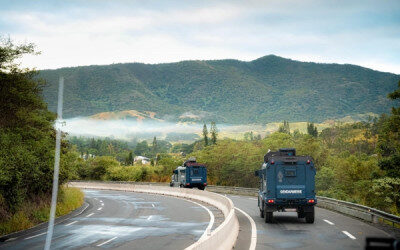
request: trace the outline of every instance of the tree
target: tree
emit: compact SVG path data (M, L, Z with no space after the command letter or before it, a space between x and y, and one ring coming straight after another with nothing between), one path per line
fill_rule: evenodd
M290 134L290 129L289 122L284 120L283 123L284 124L280 126L278 130L278 132L283 133Z
M134 153L136 156L140 156L140 155L144 156L148 156L148 155L150 151L150 149L148 145L147 141L144 140L144 141L138 143L135 148Z
M249 131L251 132L245 132L244 135L244 140L249 141L253 141L254 139L253 131Z
M307 123L307 133L312 136L315 137L319 136L318 135L318 131L317 128L314 124L315 123Z
M154 136L152 144L152 149L154 157L157 153L158 148L157 145L157 140L156 136Z
M211 135L211 142L212 144L216 144L217 140L218 132L218 130L216 126L216 124L214 121L212 122L211 123L210 131Z
M390 116L382 115L378 122L378 139L377 150L380 157L379 165L381 169L386 171L388 176L394 178L400 178L400 107L393 107ZM400 80L398 84L399 88L388 95L388 98L395 100L400 99Z
M133 163L133 156L132 152L129 152L128 156L126 160L126 165L132 165Z
M204 122L203 128L203 132L204 146L208 146L208 132L206 124Z
M15 60L26 54L36 54L33 44L14 45L10 39L0 39L0 100L0 150L0 200L3 200L0 210L15 212L21 203L28 199L33 199L36 195L50 193L52 187L54 156L55 131L53 126L56 116L47 110L47 106L43 100L41 90L44 82L36 78L36 71L29 69L20 69ZM74 159L65 160L69 145L63 139L61 153L59 184L63 184L70 175L68 165L73 163Z

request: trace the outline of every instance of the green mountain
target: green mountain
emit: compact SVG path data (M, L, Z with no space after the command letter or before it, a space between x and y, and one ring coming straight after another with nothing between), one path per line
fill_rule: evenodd
M325 64L301 62L270 55L248 62L233 60L185 61L176 63L154 64L132 63L64 68L53 70L41 70L39 76L47 80L48 84L44 89L43 94L51 110L56 111L58 80L59 76L65 76L64 117L87 116L102 112L131 110L156 112L155 117L170 120L198 120L223 122L236 124L241 123L260 123L285 120L294 121L319 121L370 112L377 113L388 113L393 103L386 98L386 94L396 89L400 76L394 74L380 72L354 65Z

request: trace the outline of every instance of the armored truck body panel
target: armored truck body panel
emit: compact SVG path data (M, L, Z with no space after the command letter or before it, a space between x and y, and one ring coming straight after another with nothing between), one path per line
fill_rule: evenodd
M316 172L312 157L308 156L296 156L295 149L281 149L277 152L269 152L264 157L264 162L260 170L256 171L256 176L260 176L260 185L258 199L258 203L261 217L265 218L265 222L272 222L273 212L278 211L285 211L288 209L296 209L299 218L306 218L306 222L313 223L314 219L314 206L317 202L315 194L315 174Z
M207 170L204 164L197 163L195 159L191 159L184 162L183 166L178 167L172 172L174 173L171 178L170 186L177 186L181 187L190 188L196 187L202 190L204 190L207 185Z

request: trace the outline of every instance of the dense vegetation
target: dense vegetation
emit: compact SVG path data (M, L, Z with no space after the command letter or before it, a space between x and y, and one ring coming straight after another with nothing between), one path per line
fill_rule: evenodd
M92 138L78 137L74 136L67 139L72 144L76 146L76 150L79 154L80 158L84 159L93 158L97 156L110 156L114 157L118 161L125 165L132 164L132 160L128 160L129 156L133 158L135 156L143 156L152 158L156 157L157 154L170 152L172 145L170 142L163 140L158 140L155 136L150 144L145 140L139 142L135 140L128 141L112 139L108 138Z
M25 54L34 54L34 46L30 44L16 46L9 40L0 40L0 94L1 98L0 107L0 223L0 233L9 232L15 223L24 223L20 220L23 216L33 223L39 222L25 213L27 204L34 204L41 208L41 204L50 201L53 175L55 140L55 132L54 127L55 115L49 111L41 96L42 82L35 79L35 71L27 69L20 69L15 60ZM59 178L60 184L64 183L75 171L78 155L72 151L69 144L64 140L62 144L61 164ZM66 197L61 194L60 200Z
M0 219L0 235L22 230L29 228L35 225L49 220L51 196L44 194L39 194L21 204L17 212L13 213L11 216ZM64 215L78 208L83 204L84 198L84 193L80 189L74 188L69 188L62 186L59 193L56 210L56 217ZM2 204L0 200L0 207Z
M394 90L398 75L379 72L353 65L321 64L295 61L271 55L248 62L234 60L190 61L155 65L136 63L66 68L40 71L40 75L50 83L44 88L44 96L51 110L56 110L57 90L57 80L60 75L65 76L65 117L86 116L106 111L136 110L156 112L156 117L184 121L197 120L193 115L197 115L199 121L211 121L240 124L273 122L282 120L319 122L331 118L340 118L348 115L363 114L369 112L380 114L388 111L392 103L385 95Z

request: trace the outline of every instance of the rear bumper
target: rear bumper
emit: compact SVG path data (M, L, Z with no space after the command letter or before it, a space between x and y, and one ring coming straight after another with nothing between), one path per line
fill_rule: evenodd
M194 187L206 187L207 185L207 183L187 183L183 186L191 188Z
M280 211L286 208L295 208L299 210L300 209L306 212L309 208L310 209L317 204L317 200L312 198L308 199L273 199L275 203L272 203L264 202L265 206L264 205L264 209L269 212L278 211ZM315 201L313 203L307 202L311 199Z

